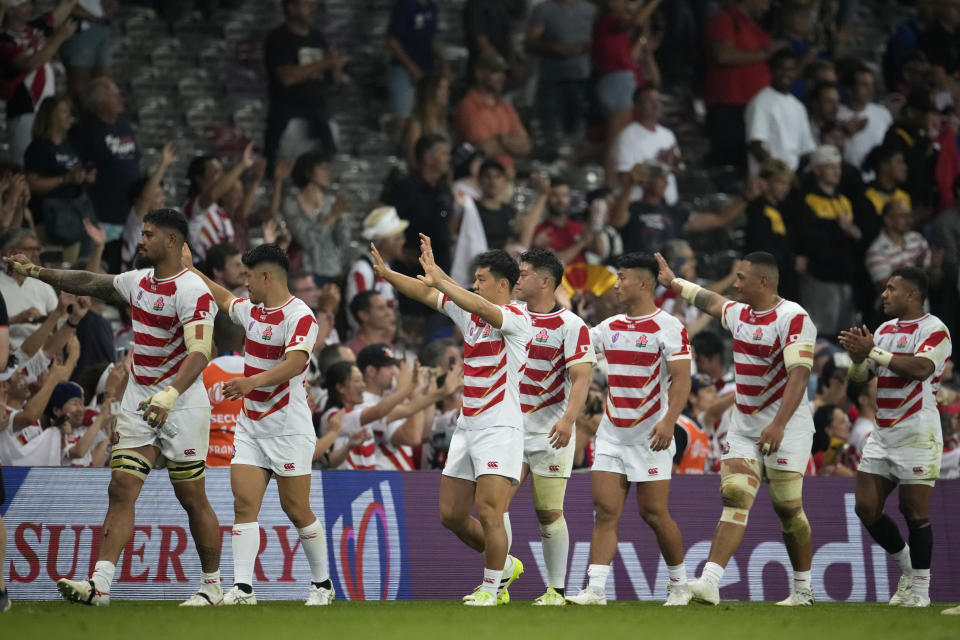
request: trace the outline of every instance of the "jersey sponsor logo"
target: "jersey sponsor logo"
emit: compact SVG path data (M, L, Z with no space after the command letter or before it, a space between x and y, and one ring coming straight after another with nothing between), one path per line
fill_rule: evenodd
M655 467L653 468L648 468L648 476L655 476L659 475L659 469Z
M636 347L641 348L642 348L646 347L648 343L647 336L645 335L640 335L636 342Z
M539 343L543 343L547 341L548 337L547 331L545 329L541 329L535 336L535 341Z
M897 339L896 346L898 348L906 348L907 344L907 338L904 334Z
M161 311L164 307L164 300L162 297L158 297L154 303L153 302L153 307L152 307L154 311Z
M196 454L196 450L191 448L192 449L187 449L183 451L184 456L195 456Z
M285 471L291 471L295 470L295 463L289 462L291 463L284 463L283 467Z
M753 334L752 339L755 341L761 341L763 338L763 333L762 329L758 327Z
M550 465L548 468L550 472L556 473L560 471L560 465Z
M497 461L488 461L487 464L487 468L490 469L499 469L499 465Z
M272 327L268 327L261 333L261 338L268 341L272 339Z

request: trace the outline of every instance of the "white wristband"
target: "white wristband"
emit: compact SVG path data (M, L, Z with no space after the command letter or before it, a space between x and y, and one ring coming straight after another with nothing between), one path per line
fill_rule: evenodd
M878 347L873 347L870 352L868 357L873 360L881 366L888 367L893 356L893 354L885 350Z
M683 299L692 304L693 304L697 295L703 288L699 285L680 278L675 278L672 282L678 284L681 288L680 294Z

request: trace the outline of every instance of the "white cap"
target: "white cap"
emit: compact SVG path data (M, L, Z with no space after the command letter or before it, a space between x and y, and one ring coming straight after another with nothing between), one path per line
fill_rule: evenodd
M842 157L840 152L834 145L820 145L816 150L811 153L809 165L810 169L827 164L838 164L842 162Z
M399 218L396 208L389 206L375 208L364 220L362 234L362 236L367 240L373 241L394 236L406 230L409 225L409 221Z

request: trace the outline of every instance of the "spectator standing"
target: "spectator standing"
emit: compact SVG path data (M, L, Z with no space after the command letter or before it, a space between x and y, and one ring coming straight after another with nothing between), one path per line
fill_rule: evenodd
M66 71L66 77L70 94L78 99L86 92L88 83L95 78L106 76L108 72L111 58L111 40L109 14L118 6L118 0L79 0L73 10L71 18L77 21L77 31L60 47L60 55Z
M596 11L595 6L586 0L545 0L534 7L528 25L525 43L527 51L540 57L535 103L542 132L549 142L561 134L571 137L578 135L582 130L585 104L586 81L590 74L590 61L591 37Z
M64 251L64 261L71 262L77 258L80 247L79 243L84 237L83 218L97 220L92 202L86 190L97 178L97 168L84 166L76 150L67 136L73 121L70 99L65 94L44 99L37 113L33 128L33 138L24 155L24 166L28 183L34 198L32 208L39 211L48 239L57 244L67 245Z
M747 222L744 245L744 254L759 251L766 251L776 258L779 271L779 295L789 300L797 300L799 296L796 275L794 267L795 259L792 237L795 233L792 229L796 223L792 214L792 206L788 199L794 178L794 173L784 161L771 158L761 167L759 175L762 181L762 193L750 201L746 210Z
M704 98L707 108L707 133L711 141L711 155L716 162L744 168L746 164L744 113L746 106L759 91L770 84L770 72L766 62L772 54L786 46L784 42L774 41L759 22L769 9L769 0L737 0L715 14L708 22L706 32L708 59L706 86Z
M509 203L504 201L508 185L505 167L495 160L485 160L481 166L478 175L481 197L474 203L484 230L487 248L505 249L511 233L517 223L517 210Z
M804 194L797 226L798 246L797 272L801 275L800 285L802 305L807 310L820 335L828 337L837 337L840 331L852 326L854 309L853 288L856 270L857 244L862 234L854 222L852 203L839 192L842 156L834 146L822 145L811 155L810 168L812 179Z
M467 78L472 78L480 56L485 53L493 53L508 61L512 61L514 57L513 47L511 41L512 24L511 11L511 0L468 0L463 9L463 22L469 54Z
M451 140L448 112L450 87L449 79L445 76L436 74L423 75L417 82L415 99L412 111L403 131L402 150L409 167L415 166L415 146L420 137L427 134L441 135Z
M953 184L953 189L956 200L954 205L941 213L934 219L931 239L933 246L942 252L943 256L942 270L943 278L941 289L941 304L940 315L955 336L960 328L960 260L960 177L956 177Z
M856 167L861 168L868 154L881 143L893 120L888 108L874 102L875 96L875 78L873 73L868 67L858 67L850 74L846 104L840 105L836 117L849 135L844 151L844 158Z
M284 23L269 34L264 43L264 54L269 86L269 103L265 129L264 154L272 171L281 139L290 121L294 119L306 119L312 136L317 141L321 150L328 154L336 153L336 146L330 126L324 86L324 75L329 74L336 82L349 59L329 44L320 32L314 28L315 0L283 0Z
M290 175L298 191L287 196L282 207L283 217L294 240L302 248L302 269L326 278L339 278L344 269L349 242L349 229L344 217L349 199L345 193L334 194L330 188L330 174L329 157L319 152L309 152L298 157L291 170L289 164L279 163L274 175L277 180L275 189L280 189L286 173Z
M97 169L97 180L87 189L97 217L104 226L108 243L116 243L117 250L129 209L128 195L132 186L141 176L140 164L141 154L134 131L129 121L122 116L124 109L124 100L117 85L110 78L98 77L86 84L83 117L70 129L69 138L84 163ZM119 267L119 251L114 251L108 258L112 266Z
M592 227L585 226L583 222L571 219L571 192L569 184L562 180L555 179L549 183L542 183L541 194L548 187L546 202L546 216L534 230L533 247L546 248L553 252L565 267L573 264L586 262L585 250L596 250L597 234ZM535 215L539 219L541 212L537 211Z
M939 0L936 4L935 18L919 39L919 49L925 53L931 66L931 79L939 104L951 104L960 107L960 84L957 80L957 75L960 70L960 0Z
M33 124L37 109L44 99L55 94L55 80L51 61L59 49L77 30L77 22L69 17L78 0L61 0L52 11L32 19L33 3L25 0L8 0L3 16L3 30L0 34L0 98L6 102L7 129L10 143L9 160L22 165L25 151L31 140Z
M900 150L907 164L908 172L905 190L909 193L914 211L921 220L925 220L934 201L933 184L934 166L936 152L931 141L929 132L931 120L940 117L932 100L928 88L912 89L908 95L899 120L894 123L886 133L884 144ZM925 209L918 212L918 208Z
M814 150L817 146L808 122L807 112L802 103L790 93L790 88L797 74L797 59L792 52L786 50L775 53L770 60L771 82L751 99L745 110L745 138L750 154L749 175L756 175L763 163L772 158L782 160L794 171L798 168L800 157Z
M366 242L374 245L388 264L402 258L405 241L405 233L409 228L410 222L399 217L394 207L377 207L365 218L361 235ZM351 267L346 277L346 305L351 309L355 297L363 291L374 291L382 297L390 308L396 307L396 292L390 283L376 276L373 269L373 259L369 251L369 245L365 244L364 251ZM351 326L356 328L358 319L354 313L350 318Z
M392 57L387 70L388 107L398 126L398 130L402 129L413 108L415 88L421 78L434 72L442 55L434 43L437 30L437 6L434 0L395 0L387 31L387 45Z
M883 228L866 252L866 266L878 296L886 286L888 280L893 271L903 267L914 267L924 270L929 270L931 266L931 253L928 243L920 233L912 231L913 217L909 205L901 200L892 200L885 205L883 212Z
M514 159L529 154L531 147L530 139L515 109L502 98L507 68L506 61L496 53L486 51L477 58L474 73L475 83L457 106L456 129L461 140L472 144L483 151L487 158L496 159L512 173Z
M830 82L821 82L814 85L809 92L807 108L811 131L815 139L821 140L825 130L837 125L840 102L840 94L837 84Z
M635 91L633 98L635 120L624 128L618 135L613 147L614 165L622 187L626 183L630 171L638 164L654 160L673 168L679 166L681 155L676 136L671 130L659 123L663 112L661 95L657 87L652 85L644 85ZM676 179L672 171L668 177L667 188L664 195L666 203L673 206L679 198ZM644 190L639 186L634 186L631 191L630 202L638 202L641 198Z

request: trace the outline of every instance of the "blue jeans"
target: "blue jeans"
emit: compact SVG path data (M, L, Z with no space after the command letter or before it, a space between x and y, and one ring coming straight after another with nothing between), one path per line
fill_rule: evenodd
M561 131L568 135L575 135L579 133L582 127L585 113L585 94L586 80L570 80L545 77L541 75L539 79L536 95L536 105L542 131L546 135L554 135Z
M415 94L415 85L412 77L406 68L398 64L390 64L387 68L386 76L388 96L388 108L391 115L402 118L409 117L414 106Z
M633 71L625 70L608 73L601 77L596 85L596 95L605 115L609 116L620 111L629 110L633 107L633 95L636 88L636 77Z

